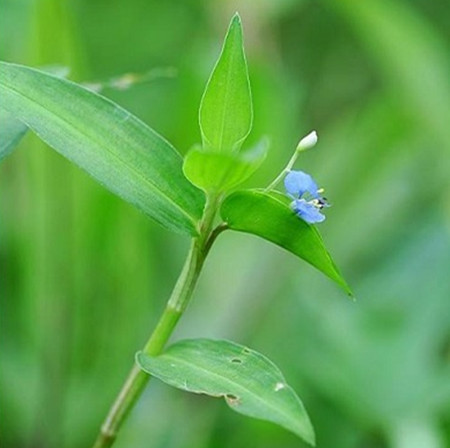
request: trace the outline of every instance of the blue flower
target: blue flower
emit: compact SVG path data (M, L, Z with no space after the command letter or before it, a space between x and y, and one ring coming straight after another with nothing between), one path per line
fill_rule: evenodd
M316 183L310 175L301 171L290 171L285 178L284 182L287 193L293 200L291 206L295 213L306 222L311 224L324 221L325 217L321 212L322 209L329 206L326 201L321 195L322 190L319 189Z

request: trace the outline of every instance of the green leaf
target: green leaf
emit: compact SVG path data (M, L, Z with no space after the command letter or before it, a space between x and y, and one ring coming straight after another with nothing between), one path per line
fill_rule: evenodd
M204 148L216 151L237 151L251 130L252 122L252 101L246 60L243 45L242 27L240 18L237 13L231 21L221 54L208 82L200 105L199 120Z
M177 388L195 393L205 394L216 397L224 397L231 409L245 415L273 422L291 431L313 446L315 442L314 431L308 416L300 399L286 382L281 372L272 362L262 355L241 345L223 340L194 339L181 341L169 347L162 355L152 357L141 352L136 355L138 365L146 372Z
M0 108L0 161L12 152L27 131L28 127L19 120L6 111Z
M28 128L24 123L17 119L1 107L0 109L0 161L12 152L26 133ZM42 67L42 70L60 77L67 77L69 71L67 67L55 65L56 66L50 66Z
M194 148L189 151L185 158L183 169L186 176L193 184L207 192L219 192L228 191L234 188L249 178L260 166L266 157L267 151L267 140L263 139L258 145L251 149L240 153L228 153L213 151L206 151L199 148Z
M343 278L325 247L322 239L317 229L313 226L308 224L294 214L289 205L289 200L286 196L279 193L268 193L261 190L242 190L234 193L227 197L221 208L221 216L231 229L257 235L282 247L311 264L342 287L351 296L351 290Z
M99 182L114 193L136 206L166 228L183 233L196 234L198 221L202 213L205 196L185 178L182 172L182 158L167 141L133 115L107 99L73 83L26 67L0 62L0 92L4 107L14 116L25 123L48 144L61 154L85 170Z

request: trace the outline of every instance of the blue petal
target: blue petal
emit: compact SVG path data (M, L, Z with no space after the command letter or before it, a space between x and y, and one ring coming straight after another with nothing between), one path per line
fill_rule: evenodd
M321 222L325 220L325 217L316 206L308 202L303 199L298 199L300 200L296 200L292 203L292 207L296 214L306 222L311 224Z
M318 192L318 187L316 183L311 176L301 171L290 171L287 175L284 180L284 184L287 191L290 195L296 198L301 198L303 194L308 193L315 198L319 197Z

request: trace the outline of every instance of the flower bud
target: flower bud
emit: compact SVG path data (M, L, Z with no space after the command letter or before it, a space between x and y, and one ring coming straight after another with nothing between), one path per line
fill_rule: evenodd
M301 139L297 146L296 151L300 152L306 150L315 146L318 140L318 137L316 131L311 131L308 135Z

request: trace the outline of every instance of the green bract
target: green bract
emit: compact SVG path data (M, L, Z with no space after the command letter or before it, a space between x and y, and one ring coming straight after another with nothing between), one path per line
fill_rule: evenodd
M243 46L243 40L241 22L237 13L232 19L221 54L208 82L200 105L199 120L202 136L204 149L227 152L239 150L243 142L251 130L252 122L252 102L246 61Z
M186 156L183 168L185 175L193 184L207 192L218 192L231 190L249 178L260 166L266 157L267 149L267 140L264 139L257 145L253 148L239 153L229 153L213 151L205 151L198 147L191 149Z
M230 408L242 414L273 422L291 431L313 446L315 442L314 431L308 416L300 399L287 383L279 369L269 360L262 355L241 345L224 340L194 339L180 341L171 346L162 354L155 357L139 352L137 356L137 363L143 370L170 385L186 391L218 397L224 397Z
M351 296L351 290L343 278L325 247L322 239L317 229L297 217L289 206L289 199L285 196L278 193L270 193L260 190L243 190L231 194L224 202L221 209L221 216L231 229L257 235L282 247L311 264L337 283Z
M179 232L197 234L197 224L201 216L204 202L203 193L186 180L182 172L182 159L170 143L133 115L107 99L75 84L33 69L0 62L0 91L4 107L16 118L24 122L48 144L64 156L81 167L107 188L143 211L166 228Z

